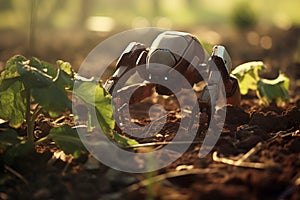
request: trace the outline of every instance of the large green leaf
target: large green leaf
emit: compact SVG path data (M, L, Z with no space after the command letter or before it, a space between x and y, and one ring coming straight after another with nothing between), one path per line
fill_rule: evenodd
M60 127L56 127L51 129L48 137L54 141L56 145L60 147L65 154L72 154L75 158L79 156L81 151L85 149L76 131L77 130L72 128L68 125L64 125Z
M53 77L49 75L45 72L41 70L40 69L30 65L31 64L30 60L26 60L28 61L18 62L17 65L17 70L20 75L24 85L25 85L26 88L42 88L51 85Z
M277 104L283 102L288 102L289 100L289 86L290 80L285 75L281 74L274 80L263 79L259 80L257 84L258 86L257 95L260 99L263 104L267 105L272 101L276 101Z
M84 101L87 105L88 109L89 120L91 124L99 123L102 129L107 136L123 147L126 146L130 146L139 143L135 140L127 137L120 134L113 130L115 126L115 122L113 118L113 109L111 103L111 97L99 83L89 81L87 82L80 82L78 81L76 86L73 91L73 94ZM91 119L90 110L94 108L96 111L97 119Z
M51 85L47 87L37 88L33 88L32 91L32 97L34 98L35 102L39 104L43 109L49 113L51 117L56 117L66 111L66 109L70 109L71 107L71 102L67 95L65 91L58 87L53 83Z
M17 68L18 63L26 61L25 57L18 55L13 57L7 61L5 70L1 73L0 80L0 118L4 119L9 121L10 126L17 128L23 123L25 116L25 99L23 95L24 93L24 87L19 73Z
M98 83L92 82L81 82L77 81L78 85L74 88L73 93L76 96L82 100L86 103L88 107L92 108L94 107L96 111L97 118L98 118L97 122L98 122L105 133L108 134L112 132L110 131L114 129L114 127L115 123L113 119L113 112L112 114L113 109L111 103L111 97L110 95L106 93L105 89Z
M247 94L249 89L253 90L257 90L257 82L260 78L259 77L258 71L266 69L266 67L263 62L259 61L252 61L254 62L249 62L242 64L238 66L233 70L231 74L235 76L238 80L241 94L243 95Z
M1 81L0 90L0 118L4 119L9 121L10 126L17 128L23 123L25 116L26 107L25 104L25 99L23 95L24 93L24 87L21 81L20 81L16 78L12 79L6 79Z
M39 60L39 59L34 57L29 60L29 64L30 66L35 68L39 71L44 73L51 77L56 77L57 73L57 69L51 64L47 62Z

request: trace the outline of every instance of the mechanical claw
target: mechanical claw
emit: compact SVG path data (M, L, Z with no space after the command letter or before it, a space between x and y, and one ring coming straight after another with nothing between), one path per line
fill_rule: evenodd
M146 49L144 45L140 43L135 42L131 42L123 52L119 58L116 65L116 70L112 76L105 82L104 87L111 95L113 91L116 84L121 77L130 70L137 66L139 64L138 60L143 52L147 50Z

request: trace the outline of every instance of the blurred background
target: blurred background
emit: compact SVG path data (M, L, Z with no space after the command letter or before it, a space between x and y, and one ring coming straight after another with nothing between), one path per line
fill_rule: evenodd
M214 44L222 44L226 46L231 55L234 66L247 61L262 60L268 65L273 67L269 69L269 77L276 77L279 70L287 73L299 80L300 44L299 34L300 30L300 0L254 0L250 1L244 0L158 0L50 0L0 0L0 66L4 66L7 59L16 54L22 54L26 56L35 56L52 63L59 59L68 61L77 68L90 51L100 42L111 35L128 29L152 26L175 30L190 32L196 35L200 41L204 43L208 50Z

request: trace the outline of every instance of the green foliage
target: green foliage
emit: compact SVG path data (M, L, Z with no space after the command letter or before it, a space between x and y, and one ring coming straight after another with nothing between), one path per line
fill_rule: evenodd
M35 121L40 112L48 113L51 118L57 117L66 111L71 109L72 104L67 93L71 93L76 97L82 100L88 108L88 121L89 129L99 124L104 132L108 136L117 143L124 146L138 143L136 141L120 135L113 130L115 125L113 118L111 102L111 97L98 82L77 80L78 87L73 88L75 81L75 73L69 62L57 61L57 68L48 63L35 58L28 59L18 54L7 61L5 70L0 74L0 118L7 120L12 128L19 128L25 121L27 128L27 137L18 137L17 132L12 129L0 129L0 150L6 152L3 154L5 162L10 162L16 157L21 156L34 149L34 145L38 144L45 141L51 140L67 154L72 154L75 158L79 156L84 147L75 130L68 125L52 128L47 136L36 141L33 134ZM91 118L91 110L95 108L97 119ZM32 113L31 109L31 105L34 103L36 107Z
M115 123L113 119L112 106L110 102L111 102L111 97L110 95L106 93L105 89L98 84L99 83L91 82L79 82L78 80L78 84L77 87L73 90L73 94L74 94L86 103L88 110L88 115L91 115L91 109L95 109L98 120L97 122L93 121L91 122L90 126L95 126L95 124L99 122L101 127L107 135L111 135L111 130L113 130L115 125Z
M0 112L0 117L9 121L12 127L19 127L25 119L25 113L30 111L25 111L26 103L30 104L32 102L26 102L32 100L43 108L43 112L48 112L53 118L64 112L67 108L71 109L71 102L68 98L65 89L66 85L70 85L73 80L72 73L70 77L64 70L66 69L61 67L57 69L48 63L40 61L36 57L29 60L22 56L16 56L7 61L6 68L1 74L0 81L0 92L1 98L0 105L2 112ZM26 93L32 98L26 99ZM61 66L65 66L62 63Z
M71 154L76 158L79 156L81 151L85 149L80 139L77 134L76 130L67 125L62 125L64 126L52 128L49 133L48 138L54 141L56 145L60 147L64 152L66 154Z
M12 2L11 0L0 0L0 6L1 4L0 9L0 11L5 11L11 9L13 7Z
M9 125L16 128L21 126L25 118L25 109L26 111L25 104L26 102L24 96L24 90L25 90L23 85L19 80L18 82L18 78L11 78L13 79L9 79L3 80L1 81L0 90L0 118L4 119L9 120Z
M4 152L3 156L2 154L2 159L8 164L12 163L14 159L27 154L28 153L33 151L34 150L32 141L28 140L24 140L24 138L23 137L19 137L17 132L15 130L11 129L3 129L5 130L0 130L0 150Z
M106 135L108 137L119 145L123 147L133 145L139 143L135 140L121 135L114 130L115 124L113 117L113 109L111 103L111 96L107 93L103 87L96 82L90 81L77 81L77 85L73 90L73 94L84 102L88 109L88 113L90 121L89 125L88 130L91 130L93 126L97 126L99 122L102 129ZM94 109L96 114L97 120L91 117L92 109Z
M254 90L259 98L262 104L267 105L274 100L278 104L282 102L289 102L289 84L290 82L288 77L281 73L276 79L272 80L264 79L260 77L258 71L267 69L264 63L260 61L251 62L245 63L236 67L231 73L238 79L241 93L242 95L246 95L249 90Z
M287 78L284 74L280 74L275 80L272 80L262 79L257 82L258 88L258 92L257 94L263 104L268 105L270 101L271 100L275 100L277 104L281 103L282 102L288 102L289 100L289 92L288 94L289 88L289 82L290 84L289 78Z
M243 2L236 4L232 13L232 20L235 26L236 26L239 28L250 28L255 26L257 21L256 15L254 11L251 7L249 3L247 1L243 1Z
M0 144L0 148L3 150L5 150L15 145L20 142L19 137L18 139L18 135L16 131L12 129L3 129L5 130L1 130L0 135L0 139L1 143Z
M34 88L32 91L32 97L34 98L35 102L39 104L43 109L44 110L48 112L51 117L56 117L63 113L66 109L66 108L70 109L71 107L71 102L66 93L66 91L62 90L55 85L56 84L51 84L50 86L41 88Z
M240 65L235 68L232 72L233 75L237 78L239 82L240 90L241 94L243 95L247 94L249 89L253 90L257 90L257 81L259 80L259 76L258 71L266 69L266 67L263 62L259 61L254 61L252 62L248 62Z
M132 139L129 138L121 135L115 131L112 132L113 136L113 140L117 142L120 145L124 147L130 146L134 145L139 144L136 140Z

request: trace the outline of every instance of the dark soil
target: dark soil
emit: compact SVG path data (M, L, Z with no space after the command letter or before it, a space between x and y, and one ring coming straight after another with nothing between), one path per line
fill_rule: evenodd
M222 134L212 152L202 159L198 157L200 144L195 144L179 159L164 169L148 174L132 174L120 172L107 167L92 159L85 153L80 159L74 160L69 164L59 159L52 158L52 153L60 151L50 143L37 147L37 151L27 156L20 158L10 165L2 165L0 176L0 199L130 199L252 199L300 199L299 173L300 165L300 112L299 101L282 107L263 107L255 105L251 106L249 100L243 100L242 107L227 106L227 114L226 121ZM170 135L175 132L174 128L180 121L175 112L170 112L167 124L161 134L160 139L153 137L142 141L143 143L150 142L171 140ZM225 158L233 160L237 160L255 147L255 150L245 161L252 163L256 162L264 164L263 169L258 169L249 165L241 167L223 163L213 158L213 152L220 158ZM143 185L140 181L151 178L154 182ZM143 102L134 106L140 110L136 117L142 113L140 109ZM150 119L145 118L139 123L143 124ZM161 179L156 179L158 175L166 175ZM183 170L187 174L182 174Z

